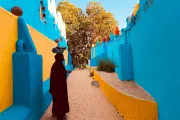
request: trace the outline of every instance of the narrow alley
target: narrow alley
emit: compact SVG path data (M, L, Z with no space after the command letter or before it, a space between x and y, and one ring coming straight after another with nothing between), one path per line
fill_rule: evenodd
M123 119L119 114L115 108L106 98L100 88L97 88L93 86L91 86L91 81L94 80L90 77L89 76L89 72L88 70L84 70L78 71L80 70L74 70L70 75L67 80L68 82L68 91L69 97L70 111L67 115L68 120L123 120ZM54 120L56 119L51 117L52 113L51 114L52 105L50 105L48 109L45 113L41 119L42 120Z

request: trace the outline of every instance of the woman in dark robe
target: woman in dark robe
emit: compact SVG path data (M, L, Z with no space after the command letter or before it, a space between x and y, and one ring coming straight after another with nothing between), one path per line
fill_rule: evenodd
M55 61L51 69L50 82L50 93L52 94L53 102L52 112L53 116L56 116L58 120L63 120L65 116L65 114L69 112L69 104L68 99L67 84L67 80L66 82L67 76L67 72L63 64L64 58L63 54L61 53L57 53L55 56Z

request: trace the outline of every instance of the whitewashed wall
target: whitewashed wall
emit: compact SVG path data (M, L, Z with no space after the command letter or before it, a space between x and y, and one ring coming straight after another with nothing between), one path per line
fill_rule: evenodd
M48 0L48 9L51 15L54 16L55 20L55 24L56 23L58 27L61 32L61 34L64 38L66 41L66 29L65 24L62 18L62 16L60 12L56 12L56 5L55 0Z

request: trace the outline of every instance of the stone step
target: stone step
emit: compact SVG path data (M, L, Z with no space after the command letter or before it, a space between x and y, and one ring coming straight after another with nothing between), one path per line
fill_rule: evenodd
M23 106L16 105L12 105L12 106L8 108L8 109L1 113L0 114L0 120L26 120L27 118L30 113L30 109Z

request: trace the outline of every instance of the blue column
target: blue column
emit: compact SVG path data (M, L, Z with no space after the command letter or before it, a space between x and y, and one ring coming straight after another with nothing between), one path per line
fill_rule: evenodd
M132 64L132 60L131 45L129 44L121 44L120 47L120 53L119 51L120 55L119 54L120 62L120 73L119 75L121 76L119 76L121 80L133 80L133 75Z
M29 32L25 22L22 18L18 18L18 39L19 39L16 44L16 52L12 54L13 64L13 103L16 105L24 106L30 109L30 113L28 117L27 118L31 120L36 120L40 118L42 114L43 110L42 111L43 105L42 107L43 102L42 98L43 94L43 88L42 69L42 56L37 54L37 53L36 49Z

